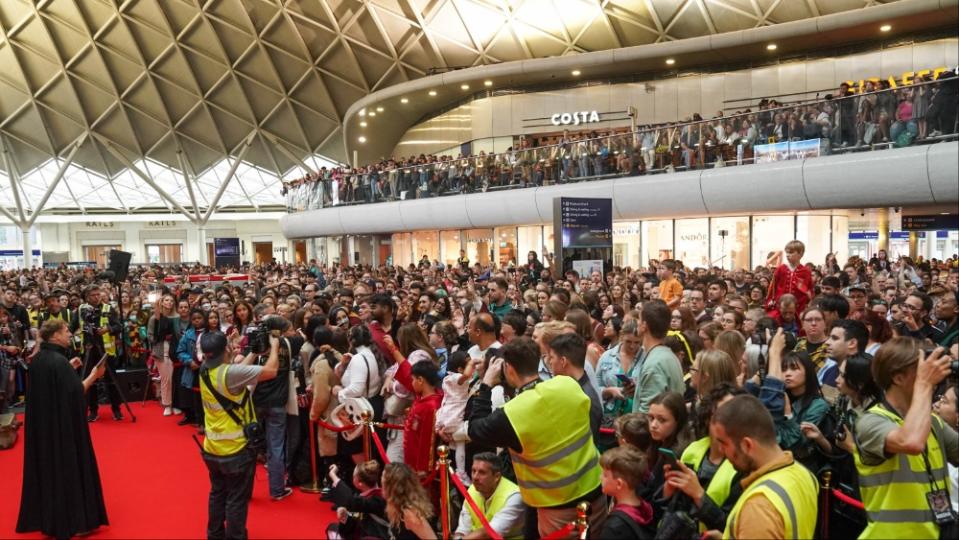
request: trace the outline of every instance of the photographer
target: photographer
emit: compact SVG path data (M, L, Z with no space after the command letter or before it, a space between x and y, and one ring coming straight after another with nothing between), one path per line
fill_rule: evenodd
M87 303L78 308L77 315L71 323L71 332L81 335L84 351L83 377L86 377L104 354L108 355L107 362L107 370L115 371L117 362L117 340L122 328L117 314L109 303L102 302L101 290L97 285L91 285L84 290L84 297ZM120 397L116 384L106 383L107 391L114 419L118 421L124 419L120 409ZM98 385L94 385L87 394L89 412L88 422L98 421L99 397Z
M266 452L270 497L275 501L281 500L292 494L292 489L286 486L286 456L287 416L286 405L289 398L291 365L293 353L289 339L280 337L292 327L289 321L277 316L270 316L263 319L258 330L254 330L250 335L250 352L255 353L246 357L244 364L255 362L261 366L268 364L267 350L262 347L262 337L264 332L269 336L271 344L274 338L279 342L279 364L277 377L257 386L252 396L257 416L265 430L267 447Z
M954 465L959 464L959 436L955 430L932 414L932 397L935 387L950 374L950 364L955 361L940 347L927 356L914 338L897 337L881 346L873 360L872 371L878 384L884 391L884 398L860 417L856 424L857 446L860 457L857 467L863 501L869 522L860 538L956 538L956 515L949 504L946 461Z
M209 333L202 336L200 344L204 359L201 369L201 396L207 411L204 419L206 436L203 443L202 454L209 473L211 485L207 531L207 538L247 538L246 521L249 501L251 497L257 456L246 437L259 431L262 438L262 429L250 428L258 421L250 402L250 391L245 387L277 379L278 373L280 338L270 336L268 359L263 366L248 365L256 357L251 352L241 364L230 364L223 362L227 355L227 339L220 333Z

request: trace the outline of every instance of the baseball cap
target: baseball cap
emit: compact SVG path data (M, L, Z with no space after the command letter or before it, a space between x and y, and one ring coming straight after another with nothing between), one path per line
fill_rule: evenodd
M211 332L209 333L204 333L200 340L200 346L203 353L208 359L216 359L220 357L225 353L227 346L227 339L221 332Z

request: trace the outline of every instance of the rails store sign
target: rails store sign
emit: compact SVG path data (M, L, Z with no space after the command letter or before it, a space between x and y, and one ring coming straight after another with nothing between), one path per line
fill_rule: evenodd
M550 116L551 123L555 126L566 126L568 125L577 126L581 124L600 122L600 114L595 110L589 111L556 113Z

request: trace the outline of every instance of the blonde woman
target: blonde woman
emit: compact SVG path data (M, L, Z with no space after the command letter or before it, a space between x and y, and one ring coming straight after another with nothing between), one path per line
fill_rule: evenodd
M386 511L390 526L391 538L406 539L418 538L422 540L430 540L438 538L429 523L434 514L434 509L426 490L422 486L416 473L408 466L403 463L395 462L386 465L382 477L382 484L383 495L387 502Z
M175 315L174 309L175 305L174 296L166 294L160 300L156 311L149 319L147 325L147 334L151 349L151 354L160 378L160 404L164 408L163 415L168 416L181 413L181 411L172 407L173 401L173 387L172 383L174 368L170 354L175 338L176 331L173 319Z

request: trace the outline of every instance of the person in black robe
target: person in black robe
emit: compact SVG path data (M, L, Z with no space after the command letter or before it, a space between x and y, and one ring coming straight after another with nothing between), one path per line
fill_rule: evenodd
M104 374L105 364L98 365L82 382L75 370L81 363L79 358L68 359L72 335L65 322L58 320L50 320L43 323L39 333L42 341L39 353L30 366L26 400L23 479L20 510L16 529L18 533L38 531L58 539L93 531L108 522L96 459L85 414L86 404L84 393Z

